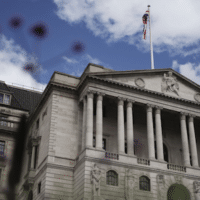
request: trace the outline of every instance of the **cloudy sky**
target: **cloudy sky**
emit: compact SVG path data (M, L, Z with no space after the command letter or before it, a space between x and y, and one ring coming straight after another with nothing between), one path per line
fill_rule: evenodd
M50 79L54 71L58 71L80 77L88 63L95 63L111 69L122 71L130 70L151 69L149 30L147 30L147 39L143 41L142 36L143 26L142 17L147 9L147 5L151 5L150 10L154 60L155 69L168 68L172 68L200 85L200 58L199 54L200 50L199 43L200 36L199 15L198 9L200 6L200 1L194 0L171 0L165 1L149 0L77 0L2 0L0 2L0 80L4 81L9 84L22 85L39 89L44 90Z

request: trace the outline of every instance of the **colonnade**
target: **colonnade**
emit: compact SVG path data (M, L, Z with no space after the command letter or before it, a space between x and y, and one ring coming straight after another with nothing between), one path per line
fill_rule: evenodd
M126 102L127 116L127 154L134 156L134 139L133 112L133 102L135 101L119 97L118 98L118 118L117 122L118 132L117 136L118 138L118 154L125 154L125 150L124 145L125 143L124 138L124 102ZM146 104L147 126L147 133L148 149L149 159L154 160L155 158L154 138L153 117L153 109L155 109L155 123L157 155L157 159L162 162L164 161L163 148L162 128L161 119L161 113L162 107ZM189 115L188 125L189 129L189 134L192 162L194 167L198 167L198 158L194 127L194 118L195 116L184 113L180 113L181 134L183 154L184 166L190 166L189 148L187 132L186 121L186 116ZM87 95L83 99L83 117L82 136L83 134L82 143L82 150L86 147L91 149L93 142L93 106L94 92L88 91ZM103 112L102 114L103 97L105 94L97 92L96 125L96 148L103 150L102 146L103 128Z

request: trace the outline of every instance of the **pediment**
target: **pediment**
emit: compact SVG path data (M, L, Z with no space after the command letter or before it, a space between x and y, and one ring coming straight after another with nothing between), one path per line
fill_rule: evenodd
M92 74L97 77L105 80L109 80L121 83L148 90L153 91L177 98L184 99L197 102L200 103L200 86L178 73L172 69L166 69L162 70L142 70L128 71L118 72L100 73Z

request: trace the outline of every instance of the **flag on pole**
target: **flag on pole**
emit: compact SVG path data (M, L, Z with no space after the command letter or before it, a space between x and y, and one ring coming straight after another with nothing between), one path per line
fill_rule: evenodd
M149 14L149 10L147 10L145 14L144 14L142 18L143 24L143 39L147 40L146 39L146 33L147 25L147 21Z

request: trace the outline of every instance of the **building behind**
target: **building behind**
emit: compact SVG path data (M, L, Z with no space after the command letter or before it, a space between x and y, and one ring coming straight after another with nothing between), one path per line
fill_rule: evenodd
M16 89L1 82L0 95L4 94L2 103L0 98L0 110L5 109L1 114L0 147L11 160L12 154L13 142L12 138L20 118L20 114L24 113L28 115L28 122L29 130L26 144L25 161L23 165L23 172L16 196L22 200L56 199L83 200L98 199L113 200L132 199L137 200L152 199L189 199L196 200L200 199L200 86L171 69L138 70L128 71L118 71L107 69L101 66L89 63L80 78L58 72L54 72L45 90L42 94L22 89ZM6 186L5 172L9 170L9 162L1 161L1 185ZM10 104L6 103L9 99Z

